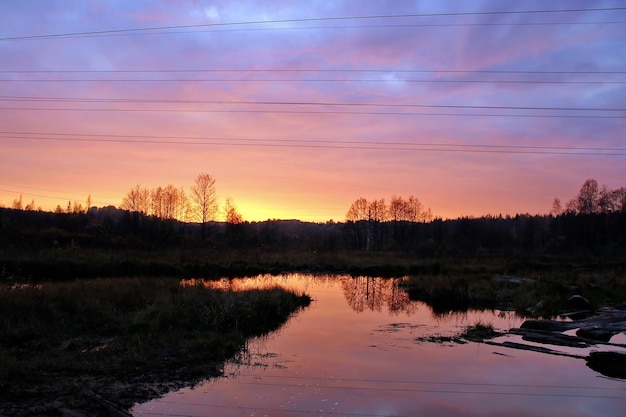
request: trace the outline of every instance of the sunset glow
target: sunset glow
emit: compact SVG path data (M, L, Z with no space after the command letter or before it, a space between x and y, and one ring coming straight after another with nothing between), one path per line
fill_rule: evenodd
M438 217L479 216L489 214L548 213L555 196L565 201L576 194L587 177L613 188L626 186L626 8L622 1L485 2L429 1L246 1L182 2L160 1L55 2L50 1L0 2L0 206L9 208L17 197L48 211L75 201L101 206L118 205L133 186L157 187L171 184L189 191L198 173L205 172L214 176L220 205L230 196L245 220L292 219L321 222L342 221L353 200L415 196Z

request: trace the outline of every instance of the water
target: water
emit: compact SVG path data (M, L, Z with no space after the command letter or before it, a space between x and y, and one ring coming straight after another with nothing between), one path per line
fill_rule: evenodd
M170 393L159 399L135 406L132 411L134 416L334 416L366 417L373 416L482 416L486 415L529 416L623 416L626 409L626 381L607 378L588 368L584 360L475 343L442 342L444 336L453 336L480 321L503 331L519 326L523 320L508 312L476 311L438 316L424 303L409 300L400 287L400 280L342 276L316 276L291 274L277 277L267 276L218 282L218 286L235 288L260 287L277 283L289 288L308 293L316 301L293 317L278 331L266 337L253 340L236 360L225 365L223 377L206 381L195 387ZM495 340L514 340L515 336L504 336ZM423 341L432 335L435 342Z

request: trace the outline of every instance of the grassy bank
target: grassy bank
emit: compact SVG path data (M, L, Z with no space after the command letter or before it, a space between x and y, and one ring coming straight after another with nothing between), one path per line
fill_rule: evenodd
M0 282L31 282L106 277L151 276L165 276L217 278L227 276L252 276L265 273L275 274L285 272L349 273L355 275L394 277L409 275L498 274L506 273L517 274L575 270L582 267L598 270L623 266L626 261L614 259L611 264L597 258L544 257L525 255L497 256L489 253L484 256L452 257L445 256L427 257L400 251L374 251L346 250L324 251L289 249L280 250L268 248L240 249L210 248L174 248L158 250L81 248L69 246L50 249L22 250L9 248L0 253Z
M181 287L178 279L158 278L127 278L86 280L3 287L0 294L0 415L58 415L59 408L80 409L90 415L106 415L101 408L82 394L85 389L98 393L123 407L129 407L136 401L153 397L176 386L182 386L218 373L223 361L239 351L247 339L276 329L299 308L309 304L309 297L294 294L278 288L237 292L211 290L199 285Z
M426 274L412 275L406 285L410 298L427 302L432 308L434 312L443 314L452 311L465 311L469 309L493 309L512 310L522 316L539 316L549 318L564 313L615 305L626 301L626 272L620 267L610 268L606 267L595 270L589 269L587 264L579 267L552 268L548 271L528 271L522 276L504 276L499 281L498 274L482 272L475 270L458 271L439 275ZM580 299L570 299L574 296L581 296L588 301L588 305L581 305Z
M31 282L106 277L151 276L165 276L217 278L227 276L252 276L265 273L275 274L290 271L351 273L357 275L386 276L402 276L412 272L429 272L442 266L432 264L440 262L415 257L405 253L393 252L336 251L320 252L308 250L240 249L188 248L175 248L160 250L109 250L74 247L52 248L29 251L9 249L0 254L0 282Z

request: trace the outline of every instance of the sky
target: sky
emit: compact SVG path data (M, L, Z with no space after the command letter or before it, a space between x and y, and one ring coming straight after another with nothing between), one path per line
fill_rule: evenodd
M0 2L0 206L9 207L18 196L47 211L73 200L85 204L90 194L93 206L120 205L125 194L137 185L150 188L171 184L189 191L199 173L212 175L221 205L229 196L245 220L294 219L317 222L342 221L354 200L415 196L438 217L549 213L555 196L565 202L576 195L588 177L611 188L626 186L626 4L622 1L412 1L406 0L285 1L129 1L30 0Z

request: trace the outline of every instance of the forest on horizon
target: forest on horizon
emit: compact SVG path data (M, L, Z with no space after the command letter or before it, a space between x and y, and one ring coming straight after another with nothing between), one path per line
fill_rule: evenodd
M543 215L518 214L514 216L490 216L444 220L435 217L413 196L406 199L395 195L387 205L383 199L368 202L365 198L358 198L348 210L345 222L308 223L296 220L269 220L261 222L245 222L232 205L224 223L211 217L218 211L214 197L214 181L207 174L200 183L205 186L195 193L205 198L195 200L205 203L200 222L182 222L174 218L157 216L138 210L131 211L110 207L50 212L0 208L0 247L29 250L33 248L64 247L139 249L170 248L182 246L190 247L287 249L313 251L357 250L372 251L403 251L430 256L472 254L482 251L517 252L586 253L623 255L626 230L626 188L611 190L592 179L586 180L579 193L562 208L559 199L555 199L551 213Z

